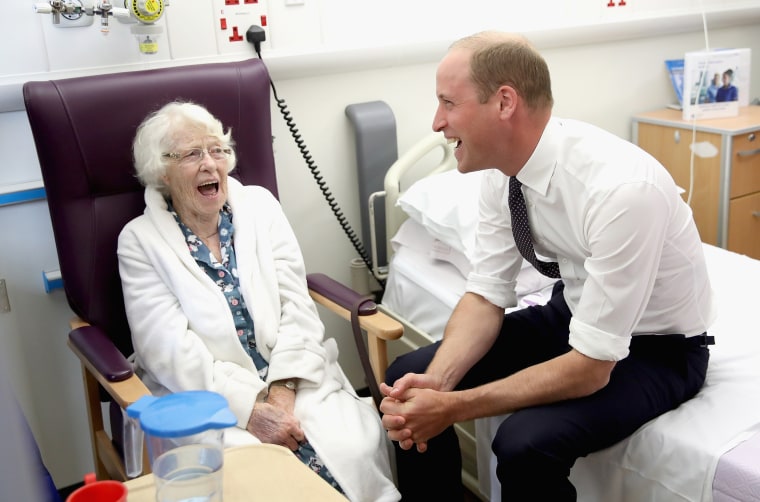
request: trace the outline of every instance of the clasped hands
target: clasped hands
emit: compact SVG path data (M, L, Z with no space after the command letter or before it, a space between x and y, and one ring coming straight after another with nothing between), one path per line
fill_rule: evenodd
M433 375L408 373L399 379L391 387L383 383L379 384L381 392L384 396L379 408L383 412L382 423L392 441L397 441L402 449L407 450L415 445L420 453L427 451L427 441L439 434L453 423L447 410L451 397L451 393L440 390L442 385L439 378Z

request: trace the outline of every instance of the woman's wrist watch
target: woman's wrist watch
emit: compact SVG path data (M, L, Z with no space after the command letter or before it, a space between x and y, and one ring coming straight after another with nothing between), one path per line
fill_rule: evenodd
M269 388L276 386L282 386L294 392L296 392L297 387L297 383L295 379L287 379L285 380L278 380L270 383Z

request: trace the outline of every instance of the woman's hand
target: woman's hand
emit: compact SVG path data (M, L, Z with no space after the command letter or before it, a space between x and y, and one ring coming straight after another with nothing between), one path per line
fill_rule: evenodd
M289 410L282 408L283 403L276 404L277 397L273 398L270 404L271 393L266 402L259 402L255 404L247 425L246 429L264 443L277 444L288 448L293 451L299 447L299 443L305 440L305 436L298 420L292 413L293 406L291 402ZM283 388L284 392L294 393Z
M271 404L292 415L294 410L296 393L292 390L290 390L283 386L277 385L270 385L268 394L264 402Z

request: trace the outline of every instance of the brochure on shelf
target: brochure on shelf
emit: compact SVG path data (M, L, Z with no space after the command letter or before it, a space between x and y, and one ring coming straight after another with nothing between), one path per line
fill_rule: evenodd
M682 109L683 105L683 89L684 59L674 59L672 60L666 60L665 63L674 90L678 101L677 106L678 109ZM672 106L676 108L676 105Z
M685 54L683 68L682 108L684 120L738 116L740 106L749 105L750 49L724 49L689 52Z

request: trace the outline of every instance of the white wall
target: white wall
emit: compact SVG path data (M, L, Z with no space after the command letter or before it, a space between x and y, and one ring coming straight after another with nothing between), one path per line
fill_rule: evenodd
M280 97L285 99L303 138L348 220L359 230L359 212L353 133L344 112L346 105L383 99L393 109L397 122L398 148L401 153L429 132L435 105L434 76L436 63L455 36L456 26L431 24L426 38L410 31L421 23L402 22L404 44L380 46L368 39L351 44L349 35L358 36L352 22L365 11L353 11L346 0L306 0L305 5L294 8L268 4L269 43L264 52ZM0 279L6 279L12 311L0 314L0 350L9 355L11 379L58 487L77 483L92 467L78 362L66 346L68 311L62 290L45 294L40 273L58 268L45 202L39 201L0 208ZM48 17L31 13L30 4L13 0L0 28L6 40L29 40L28 45L0 43L0 129L0 186L40 179L34 147L18 93L25 80L253 56L251 52L220 54L211 20L216 13L198 12L199 0L172 0L162 24L167 28L169 47L154 61L130 52L125 47L134 42L132 36L116 30L126 26L113 23L106 51L96 27L71 29L68 33L50 26ZM631 115L673 102L675 98L662 61L705 46L700 17L695 15L652 17L644 7L648 2L629 1L641 16L626 24L609 22L589 27L526 30L545 55L552 72L557 114L589 121L629 139ZM356 255L331 213L295 147L277 109L273 105L273 125L281 201L301 243L309 271L321 271L349 284L348 262ZM743 16L715 14L709 38L711 47L751 47L753 68L760 68L760 22L757 5L747 8ZM348 327L328 314L323 315L329 331L340 340L344 364L356 384L359 372ZM760 96L760 77L752 82L752 97ZM524 18L538 19L532 10ZM443 8L450 17L458 13ZM681 0L679 6L695 3ZM119 115L116 103L111 113ZM336 20L346 14L342 24Z

